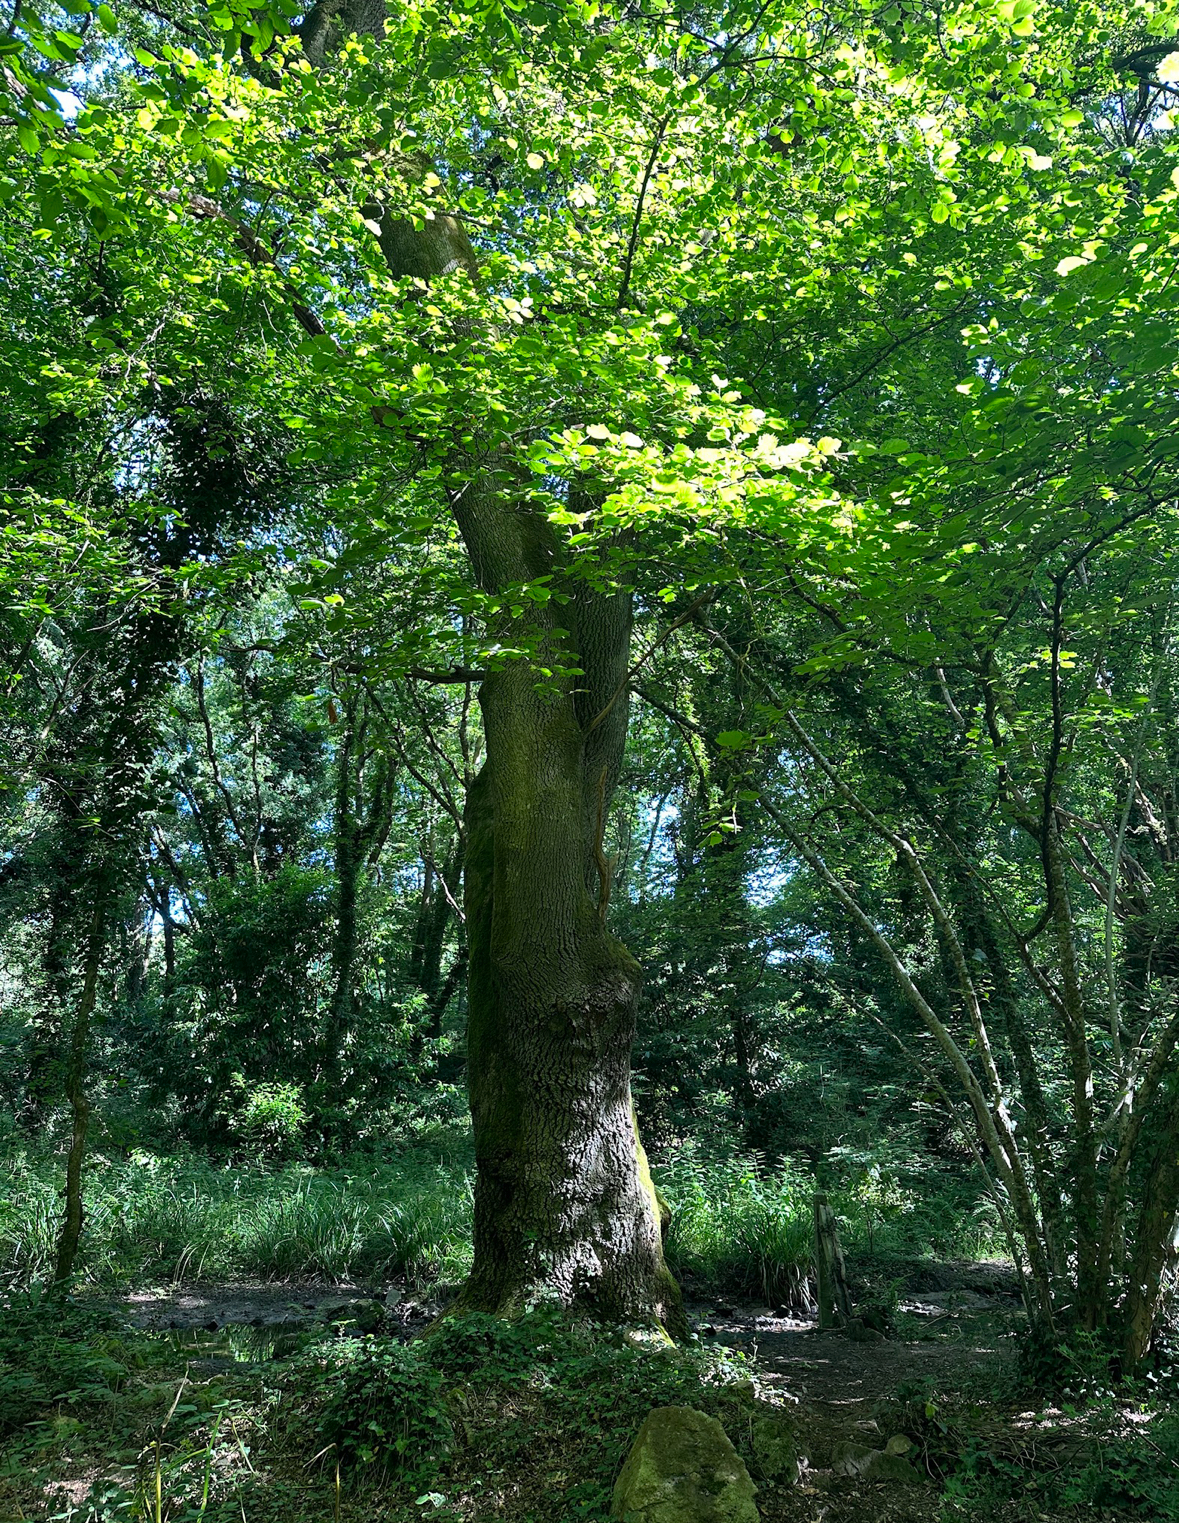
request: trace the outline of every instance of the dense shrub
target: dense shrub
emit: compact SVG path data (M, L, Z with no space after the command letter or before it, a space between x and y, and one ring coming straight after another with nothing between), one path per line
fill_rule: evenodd
M367 1466L383 1478L398 1478L416 1486L430 1483L450 1452L453 1434L442 1395L442 1375L425 1360L417 1347L368 1338L348 1339L320 1345L299 1362L297 1379L318 1406L317 1429L319 1438L348 1471Z
M234 1130L256 1152L268 1158L289 1158L297 1153L308 1119L308 1113L302 1102L302 1088L299 1084L280 1082L259 1084L246 1088L243 1083L244 1094L233 1123Z

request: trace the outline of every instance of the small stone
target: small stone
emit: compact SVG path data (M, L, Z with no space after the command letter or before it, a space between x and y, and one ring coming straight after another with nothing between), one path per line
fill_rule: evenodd
M884 1452L889 1455L904 1457L910 1453L914 1448L913 1442L907 1435L898 1433L891 1436L885 1446Z
M832 1447L832 1469L837 1475L856 1476L861 1475L873 1455L877 1452L865 1445L853 1442L841 1442Z
M361 1333L376 1333L384 1324L385 1309L380 1302L373 1300L361 1300L352 1304L351 1310L353 1319Z
M922 1477L907 1460L899 1456L881 1452L874 1452L866 1467L861 1473L865 1481L880 1482L917 1486L922 1484Z
M896 1454L870 1449L863 1445L854 1443L842 1443L835 1446L833 1452L833 1469L836 1474L855 1477L871 1482L889 1482L913 1485L921 1485L921 1477L908 1461Z
M611 1515L628 1523L758 1523L759 1515L754 1499L757 1492L745 1466L717 1419L687 1407L672 1406L652 1410L643 1424L615 1485Z

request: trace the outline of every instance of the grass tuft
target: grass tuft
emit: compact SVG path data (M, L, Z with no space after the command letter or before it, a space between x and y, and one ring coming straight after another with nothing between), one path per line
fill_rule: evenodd
M756 1162L747 1158L704 1160L694 1150L684 1146L658 1173L659 1182L672 1207L672 1219L665 1251L674 1274L689 1275L710 1288L761 1296L770 1304L802 1309L810 1305L808 1281L811 1266L813 1181L786 1165L772 1172L760 1170Z

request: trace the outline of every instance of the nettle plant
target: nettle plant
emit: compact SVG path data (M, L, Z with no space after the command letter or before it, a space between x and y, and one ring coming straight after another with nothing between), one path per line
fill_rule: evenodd
M365 1472L412 1486L424 1486L436 1479L453 1443L453 1430L446 1411L441 1374L429 1365L419 1348L384 1340L344 1339L317 1348L298 1363L300 1391L306 1391L315 1407L317 1434L325 1445L324 1454L349 1472Z

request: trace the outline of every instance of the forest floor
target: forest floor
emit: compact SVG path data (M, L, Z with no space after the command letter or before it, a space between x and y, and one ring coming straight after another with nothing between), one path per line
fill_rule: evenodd
M792 1318L752 1305L693 1306L698 1326L729 1346L752 1355L762 1384L781 1391L789 1402L807 1461L796 1487L762 1488L758 1503L764 1519L780 1523L924 1523L946 1517L944 1492L932 1482L917 1488L831 1473L839 1448L850 1443L880 1450L894 1434L914 1425L905 1418L914 1409L997 1397L1013 1362L1015 1340L1025 1320L1008 1264L991 1262L929 1265L919 1285L899 1293L894 1336L863 1341L819 1329L815 1320ZM1024 1507L1012 1510L1011 1517L1052 1517ZM936 1471L937 1455L922 1455Z
M879 1449L916 1413L921 1430L911 1456L935 1476L960 1436L963 1414L971 1413L971 1441L989 1460L1014 1469L1033 1452L1055 1472L1066 1453L1081 1453L1108 1436L1108 1411L1096 1433L1092 1422L1055 1408L1016 1411L1007 1396L1017 1340L1025 1321L1011 1267L997 1260L922 1264L898 1293L893 1336L856 1340L841 1333L821 1331L814 1320L739 1298L690 1298L687 1310L698 1336L747 1356L761 1388L768 1388L787 1405L806 1459L796 1486L761 1484L758 1504L766 1523L929 1523L956 1515L978 1515L967 1495L958 1510L932 1478L918 1488L832 1473L833 1457L848 1443ZM353 1308L371 1305L372 1287L307 1285L201 1285L130 1296L125 1304L134 1323L145 1330L170 1332L194 1374L214 1374L244 1357L265 1355L285 1333L333 1318L346 1323ZM411 1338L437 1316L441 1303L394 1288L383 1292L389 1325ZM989 1519L1077 1520L1077 1507L1045 1512L1035 1500L1036 1483L1029 1472L1028 1496L986 1505ZM526 1505L527 1484L503 1510Z
M687 1306L700 1344L739 1354L717 1409L730 1435L748 1457L758 1414L789 1420L804 1460L795 1483L755 1474L763 1523L938 1523L967 1518L1034 1523L1178 1515L1139 1503L1125 1445L1151 1443L1151 1417L1111 1400L1032 1410L1010 1380L1024 1320L1009 1267L1000 1263L921 1263L896 1284L892 1336L859 1341L767 1305L696 1295ZM127 1382L111 1431L125 1429L134 1416L141 1433L121 1432L118 1444L125 1462L140 1457L125 1474L143 1502L96 1512L90 1498L103 1470L101 1452L66 1425L54 1473L42 1472L43 1513L29 1508L30 1491L19 1483L5 1512L4 1466L0 1464L0 1519L48 1516L82 1523L150 1516L143 1466L162 1413L134 1403L136 1386L184 1414L203 1389L230 1414L240 1406L242 1432L255 1421L256 1447L238 1447L249 1472L244 1517L320 1523L332 1517L388 1523L432 1514L424 1496L378 1490L339 1505L327 1474L309 1492L305 1442L292 1446L274 1399L264 1420L255 1393L273 1385L303 1345L329 1332L354 1333L375 1316L400 1341L410 1340L438 1314L440 1302L402 1286L224 1283L141 1290L108 1305L149 1349L149 1367ZM641 1376L626 1391L620 1426L524 1390L475 1385L462 1399L474 1415L436 1495L440 1519L599 1519L616 1448L648 1405ZM878 1451L900 1433L911 1438L915 1477L874 1483L846 1471L848 1445ZM201 1461L198 1445L187 1468L229 1481L239 1455ZM194 1505L169 1507L165 1496L162 1518L203 1518ZM1125 1493L1092 1482L1105 1465ZM1162 1485L1175 1460L1156 1445ZM719 1398L700 1386L701 1406Z

